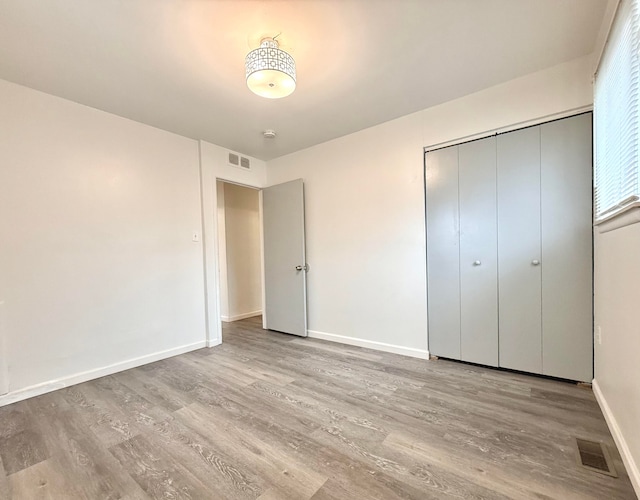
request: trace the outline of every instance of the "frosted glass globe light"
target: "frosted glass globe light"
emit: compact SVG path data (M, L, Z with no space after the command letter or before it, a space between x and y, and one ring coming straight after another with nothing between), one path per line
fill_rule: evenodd
M248 53L245 59L246 81L250 90L260 96L268 98L280 98L288 96L296 89L296 71L294 59L286 52L278 48L278 42L271 38L266 38L261 41L260 47Z

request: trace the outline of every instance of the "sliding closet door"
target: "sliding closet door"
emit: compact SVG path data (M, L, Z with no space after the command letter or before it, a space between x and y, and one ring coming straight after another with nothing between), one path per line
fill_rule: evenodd
M593 350L592 331L592 173L592 126L591 113L541 125L542 235L542 246L543 374L575 380L590 381L593 377L592 362Z
M459 198L460 232L460 310L461 332L461 360L498 367L497 230L496 207L496 137L485 139L459 145Z
M540 173L540 127L532 127L501 135L497 139L498 242L499 296L499 358L501 367L537 373L542 373L541 267L545 265L541 260Z
M458 147L451 147L427 153L426 158L426 185L428 293L428 321L429 351L436 355L460 360L460 298L459 275L459 246L458 181Z

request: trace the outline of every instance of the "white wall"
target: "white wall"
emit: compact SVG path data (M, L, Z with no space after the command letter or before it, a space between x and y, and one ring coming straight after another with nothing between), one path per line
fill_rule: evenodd
M207 345L212 347L222 342L220 299L219 253L218 218L217 214L218 202L217 180L222 180L250 187L261 188L266 186L266 162L249 157L251 164L251 170L228 165L229 150L201 140L199 144L200 154L200 171L202 186L202 216L204 235L205 281L205 299L207 306Z
M205 345L203 255L201 243L192 243L192 232L201 230L198 142L4 81L0 81L0 262L0 301L4 301L5 338L9 368L10 394L0 399L1 404L23 396L19 391L44 383L35 393Z
M601 328L601 344L595 342L595 372L594 389L625 462L636 491L640 493L640 300L640 222L600 234L597 229L595 235L595 324Z
M381 348L423 357L427 349L427 328L423 164L423 147L429 146L495 130L543 121L549 117L584 109L592 105L591 58L582 58L371 128L268 162L268 185L304 178L306 203L307 256L311 269L308 275L309 334L329 339Z
M225 231L224 240L226 244L226 287L221 263L221 288L227 289L228 310L226 316L222 308L221 313L222 321L232 321L262 314L262 279L261 254L259 194L258 190L224 182L224 201ZM221 292L221 303L225 302Z
M401 347L403 353L426 354L425 242L422 169L421 114L415 114L331 141L309 149L268 162L268 181L270 185L302 177L305 184L306 257L311 269L307 274L308 298L308 327L311 335L337 340L336 335Z

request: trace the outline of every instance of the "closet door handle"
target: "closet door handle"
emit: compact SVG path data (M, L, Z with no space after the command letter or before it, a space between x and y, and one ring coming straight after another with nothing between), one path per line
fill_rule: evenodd
M479 260L477 260L473 262L474 267L475 266L479 266L481 265L481 261Z
M540 265L540 261L536 259L532 260L531 264L535 266L536 266Z

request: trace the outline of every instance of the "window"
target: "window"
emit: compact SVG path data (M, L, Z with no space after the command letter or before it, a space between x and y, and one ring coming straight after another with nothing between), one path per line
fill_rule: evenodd
M621 0L595 80L595 221L600 221L637 204L640 199L639 153L640 131L639 121L640 109L639 83L640 77L640 0Z

